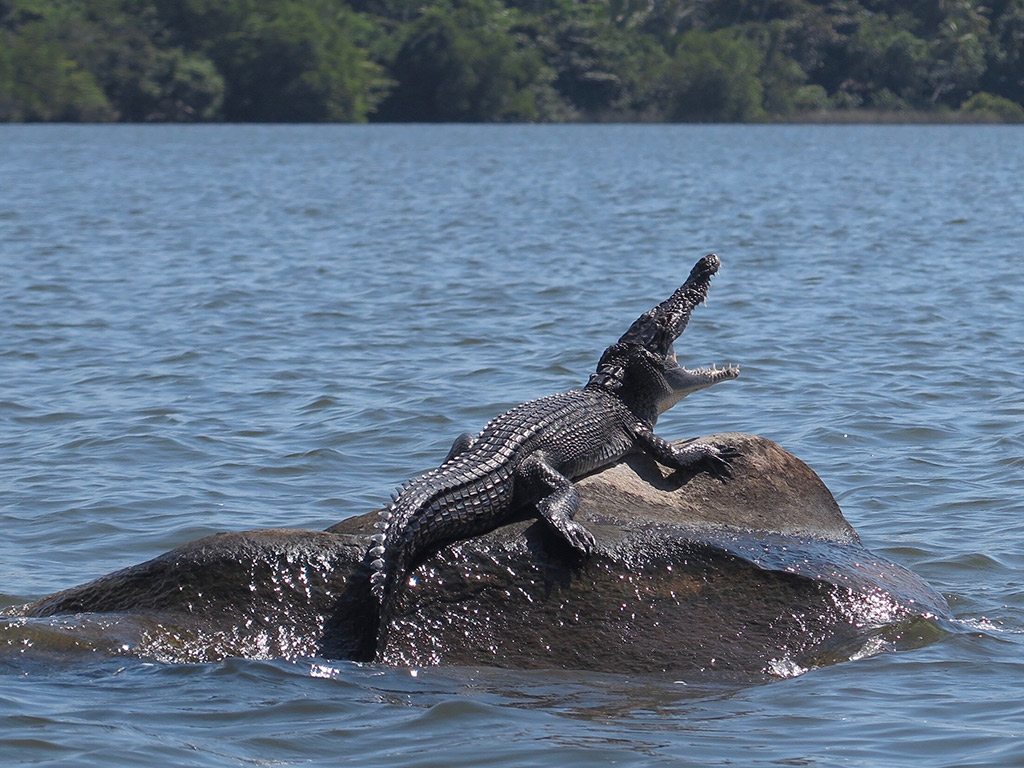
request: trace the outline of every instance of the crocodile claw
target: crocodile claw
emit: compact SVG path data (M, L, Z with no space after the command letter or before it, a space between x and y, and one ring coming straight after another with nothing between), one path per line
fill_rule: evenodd
M596 539L585 527L574 521L566 521L561 532L564 536L568 544L583 555L587 556L591 555L597 545Z
M742 454L735 446L729 445L717 447L708 452L704 458L705 470L715 477L720 480L726 480L732 478L732 462Z

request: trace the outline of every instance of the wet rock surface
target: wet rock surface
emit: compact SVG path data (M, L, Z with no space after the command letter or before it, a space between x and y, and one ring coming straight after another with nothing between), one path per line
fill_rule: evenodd
M418 562L400 591L391 622L385 661L408 665L484 665L513 668L562 668L612 672L771 676L852 658L880 647L925 642L948 611L944 599L911 572L866 550L824 484L806 464L765 438L731 432L702 439L740 450L729 479L702 472L672 472L639 455L579 481L582 501L578 517L598 539L596 554L582 561L529 513L485 535L445 545ZM87 651L185 661L212 660L232 656L267 658L315 655L362 661L371 657L377 620L364 557L377 515L371 512L320 531L275 529L223 534L194 541L153 559L7 612L0 647L14 648L19 638L46 653Z

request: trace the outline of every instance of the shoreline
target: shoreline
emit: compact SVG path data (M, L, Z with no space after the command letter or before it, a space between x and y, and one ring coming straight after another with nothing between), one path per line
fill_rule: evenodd
M377 121L371 120L364 122L347 121L295 122L288 121L268 122L252 121L59 121L4 121L0 125L250 125L268 124L279 125L493 125L533 124L538 125L590 125L625 124L648 125L837 125L1024 125L1021 121L1009 120L990 112L967 112L885 111L865 109L850 110L822 110L787 116L771 116L762 120L721 122L652 120L639 117L617 116L613 117L552 122L507 121L451 122Z

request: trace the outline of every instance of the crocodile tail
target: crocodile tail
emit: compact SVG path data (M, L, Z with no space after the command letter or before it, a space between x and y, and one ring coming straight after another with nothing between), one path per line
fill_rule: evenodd
M368 552L370 560L371 574L370 579L371 591L379 604L383 604L385 599L389 580L388 576L394 569L394 558L388 556L389 543L388 538L395 511L394 505L397 498L397 493L391 498L393 502L379 512L379 519L375 524L378 532L370 537L372 545Z
M379 520L374 524L379 531L371 537L371 546L368 552L371 569L371 591L381 605L386 604L395 585L402 577L408 566L414 540L419 536L420 526L414 522L431 502L433 490L429 482L423 482L437 470L432 471L407 482L392 494L390 503L379 512Z
M371 567L370 584L371 592L377 603L377 621L376 644L374 658L379 663L383 663L387 640L387 632L391 614L391 595L394 585L405 565L402 559L403 548L401 538L403 534L401 521L405 518L399 512L399 498L404 486L391 495L391 503L379 512L379 519L375 524L378 530L371 538L372 545L368 552Z
M389 628L393 612L393 608L390 601L380 598L376 608L376 629L373 659L376 663L384 663L386 658L386 653L388 642ZM386 595L382 590L382 597Z

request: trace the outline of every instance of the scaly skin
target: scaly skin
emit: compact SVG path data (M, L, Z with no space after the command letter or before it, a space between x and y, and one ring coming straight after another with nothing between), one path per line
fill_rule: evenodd
M580 498L573 480L636 451L644 451L669 468L687 468L699 464L725 478L732 453L696 442L678 449L652 432L658 415L692 392L738 375L738 368L687 370L677 365L672 344L685 328L693 308L706 298L711 279L721 264L714 254L701 258L686 281L668 300L639 317L617 343L607 349L585 388L552 395L517 406L488 423L478 436L461 435L442 465L404 484L382 515L370 554L372 561L372 590L381 605L376 658L383 659L390 603L395 590L417 556L436 543L473 536L497 527L515 510L531 502L555 533L583 555L589 555L596 544L592 535L573 519Z

